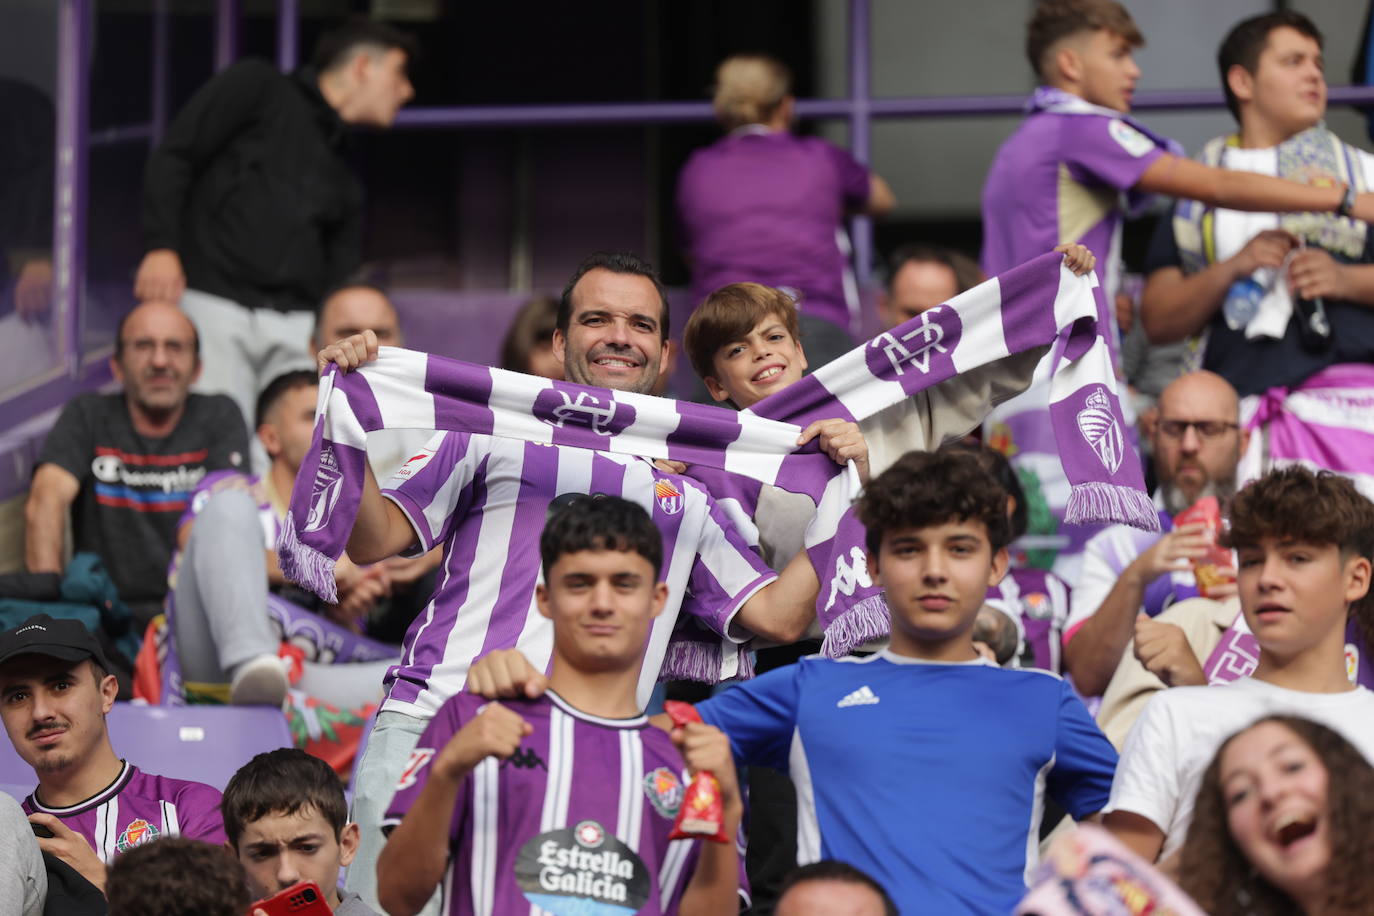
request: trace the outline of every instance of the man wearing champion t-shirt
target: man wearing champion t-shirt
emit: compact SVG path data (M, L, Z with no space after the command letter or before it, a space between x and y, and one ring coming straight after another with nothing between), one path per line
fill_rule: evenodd
M22 804L30 820L53 834L38 840L43 851L55 855L103 891L107 864L119 853L159 837L179 835L218 844L225 840L219 809L220 792L203 784L146 774L117 756L110 743L104 717L113 706L118 684L97 642L80 622L39 614L0 635L0 717L19 756L35 769L39 785Z
M663 561L661 535L642 507L621 498L581 496L554 510L539 541L545 582L537 587L538 610L553 626L553 662L547 690L540 698L491 703L468 693L452 696L438 711L412 753L383 823L394 829L378 863L379 893L385 911L396 916L416 914L442 880L448 916L522 912L530 906L553 912L612 912L715 916L736 911L739 862L735 844L668 839L683 798L682 769L713 771L719 780L724 832L733 839L743 810L727 740L716 728L696 723L668 734L649 726L636 693L651 622L662 613L670 590L659 577Z
M645 705L660 671L678 613L690 614L723 638L741 641L752 633L785 644L799 639L812 619L819 582L804 552L779 575L766 566L700 482L661 470L648 458L453 432L439 434L380 490L369 471L347 552L358 563L377 562L396 554L417 555L443 544L438 591L407 632L400 664L387 673L388 693L359 768L352 816L362 827L360 850L350 871L350 886L375 906L372 870L383 837L376 827L419 735L444 701L461 689L473 660L496 649L520 648L540 670L547 670L552 650L552 629L536 609L534 597L540 566L536 540L550 502L572 494L603 493L629 498L650 512L664 539L665 611L653 624L639 675L638 700ZM652 392L668 345L668 302L652 267L631 254L596 254L583 261L564 290L553 347L570 381L625 391ZM332 362L347 372L376 357L376 337L366 332L329 346L318 355L321 369ZM820 420L806 429L799 444L814 436L827 449L831 434Z

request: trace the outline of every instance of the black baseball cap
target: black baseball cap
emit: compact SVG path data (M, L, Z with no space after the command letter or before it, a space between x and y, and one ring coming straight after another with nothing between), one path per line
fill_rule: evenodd
M47 614L38 614L29 618L18 626L0 633L0 665L17 656L31 654L47 656L67 661L77 662L90 658L109 674L112 668L95 637L80 621L73 619L56 619Z

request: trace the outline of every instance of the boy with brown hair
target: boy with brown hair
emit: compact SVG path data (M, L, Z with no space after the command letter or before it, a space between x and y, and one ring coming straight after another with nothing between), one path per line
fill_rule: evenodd
M1148 860L1171 855L1184 841L1201 775L1223 739L1264 715L1295 714L1315 720L1338 730L1368 758L1374 761L1374 692L1351 683L1345 660L1345 626L1352 611L1368 618L1371 559L1374 554L1374 507L1347 478L1294 466L1272 471L1238 493L1230 505L1231 528L1224 538L1239 556L1238 585L1242 612L1261 649L1254 675L1221 686L1181 687L1160 692L1151 699L1125 741L1104 823L1125 843Z
M327 763L296 748L283 748L257 755L234 774L224 791L222 806L226 845L244 869L253 899L264 899L305 880L317 883L326 903L337 916L376 916L376 912L339 885L340 870L351 863L359 843L360 825L348 822L346 800L338 777Z
M684 347L693 367L715 400L743 410L799 381L808 366L799 330L795 300L784 291L753 283L734 283L716 290L692 313L684 329ZM857 425L856 436L830 438L828 452L839 462L855 459L862 476L879 473L908 451L935 447L969 433L998 404L1024 389L1046 348L1035 348L962 373L894 405ZM1065 254L1065 265L1077 275L1084 275L1097 265L1092 251L1081 245L1065 244L1052 249ZM846 423L835 419L821 424ZM803 440L813 433L809 427Z

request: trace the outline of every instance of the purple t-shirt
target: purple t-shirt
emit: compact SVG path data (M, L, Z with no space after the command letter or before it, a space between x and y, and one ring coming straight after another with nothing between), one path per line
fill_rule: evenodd
M221 793L212 787L201 783L148 774L125 762L117 779L109 786L90 798L71 806L62 808L49 807L39 802L37 790L24 799L22 806L26 814L45 813L59 817L68 828L85 837L102 862L109 863L119 854L160 837L182 836L221 846L226 840L220 812Z
M862 207L869 199L869 170L845 151L821 139L755 127L741 129L692 154L679 176L677 203L693 274L692 291L694 308L710 292L728 283L749 281L798 291L801 311L848 328L855 295L852 277L845 283L849 266L838 236L846 210Z
M646 705L664 658L679 610L699 618L716 633L725 636L734 613L757 591L776 577L698 482L657 470L650 461L623 455L462 433L443 433L399 469L383 492L409 517L422 553L442 543L444 553L436 594L407 631L401 662L386 674L389 694L383 708L425 718L463 687L470 662L496 648L519 648L537 667L548 667L552 653L552 626L535 607L534 592L542 573L538 545L551 501L563 494L606 493L638 503L649 513L664 539L661 578L670 587L667 606L653 624L639 685L640 705Z
M534 728L508 760L485 759L476 767L460 788L449 827L449 864L443 882L446 912L452 916L537 912L593 914L674 914L699 853L699 841L667 839L683 796L683 763L667 734L649 725L646 718L606 719L584 714L550 691L537 700L500 701ZM447 700L427 727L410 758L382 822L384 830L396 826L424 789L431 759L488 701L464 692Z
M984 232L982 267L990 275L997 275L1046 252L1062 242L1078 242L1096 254L1109 292L1114 291L1122 212L1120 195L1134 186L1149 166L1164 152L1154 141L1122 119L1099 114L1040 111L1031 114L999 148L983 188L982 213Z

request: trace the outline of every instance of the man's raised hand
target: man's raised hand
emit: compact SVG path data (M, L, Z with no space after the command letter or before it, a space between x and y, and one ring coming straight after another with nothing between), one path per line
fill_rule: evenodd
M548 683L544 674L536 669L518 649L492 650L475 661L469 669L466 686L467 692L489 699L527 698L534 699L543 694Z
M852 460L860 474L861 482L867 484L869 472L868 446L859 426L854 422L836 418L814 421L803 430L797 441L798 447L819 437L819 447L838 464L843 465Z
M1052 251L1064 254L1064 266L1071 270L1076 276L1083 276L1094 269L1096 262L1096 256L1085 246L1074 243L1064 243L1057 246Z
M326 346L317 355L317 368L320 373L324 372L330 364L336 365L345 373L377 359L379 350L379 344L376 334L369 329Z
M723 804L727 812L738 816L738 812L731 809L742 804L737 781L735 765L727 736L716 727L699 722L690 722L684 726L673 728L669 735L682 756L690 774L705 771L712 773L720 787Z

